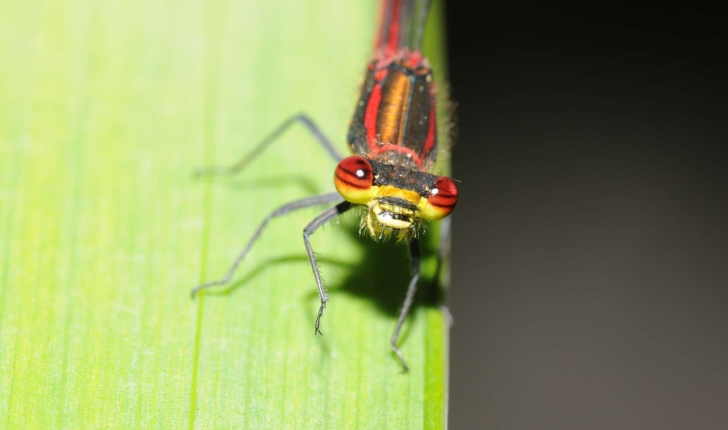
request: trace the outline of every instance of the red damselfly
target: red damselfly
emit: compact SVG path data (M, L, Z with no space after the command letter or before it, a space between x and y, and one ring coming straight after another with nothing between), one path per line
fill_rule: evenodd
M280 207L265 218L222 279L198 286L192 290L193 295L200 290L227 284L270 220L300 209L321 204L336 204L317 216L304 228L303 239L321 302L315 324L315 333L321 334L319 328L328 299L310 237L320 227L355 207L363 208L360 231L378 241L390 236L408 243L411 260L411 278L402 308L390 342L405 372L407 364L397 344L399 333L414 299L420 270L420 253L418 239L423 230L423 222L445 219L456 206L458 195L456 186L450 178L431 173L437 157L437 128L433 72L428 61L421 53L421 42L430 4L430 0L383 0L374 57L367 68L359 99L349 128L347 140L354 155L344 158L310 118L303 114L292 117L283 123L241 160L230 167L205 169L202 173L229 174L238 172L275 141L281 133L296 123L302 124L338 164L334 173L334 184L337 192L304 198ZM443 237L449 230L448 225L443 225Z

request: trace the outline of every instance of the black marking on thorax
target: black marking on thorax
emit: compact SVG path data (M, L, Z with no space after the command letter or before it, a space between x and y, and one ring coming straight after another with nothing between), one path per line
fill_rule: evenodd
M389 164L374 160L369 160L374 170L374 185L380 186L387 185L400 189L415 191L425 198L428 195L438 176L420 170L398 165Z

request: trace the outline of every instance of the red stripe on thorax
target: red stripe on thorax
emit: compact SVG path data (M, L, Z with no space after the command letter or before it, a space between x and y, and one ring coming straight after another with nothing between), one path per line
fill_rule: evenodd
M381 70L374 75L377 82L374 86L367 105L364 120L364 124L367 134L367 140L370 150L374 151L377 147L377 127L376 127L380 103L381 103L381 80L386 74L386 70Z

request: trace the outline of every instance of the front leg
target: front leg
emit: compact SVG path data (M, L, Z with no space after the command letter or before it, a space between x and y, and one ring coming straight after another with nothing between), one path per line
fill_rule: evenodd
M320 227L330 221L334 220L340 215L352 208L352 203L345 201L323 212L316 217L304 228L303 235L304 242L317 286L321 303L315 325L315 334L322 334L319 329L322 315L328 300L328 296L325 290L313 248L310 242L310 236Z

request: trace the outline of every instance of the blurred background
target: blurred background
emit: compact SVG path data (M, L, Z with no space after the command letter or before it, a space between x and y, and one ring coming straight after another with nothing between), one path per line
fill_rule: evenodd
M594 6L572 9L498 2L478 5L453 1L447 3L451 92L456 102L459 133L452 157L454 177L460 180L461 201L455 214L450 308L455 320L451 341L450 424L453 429L513 429L536 428L581 429L728 429L728 320L726 207L726 118L725 15L713 10L649 10L635 6L600 10Z

